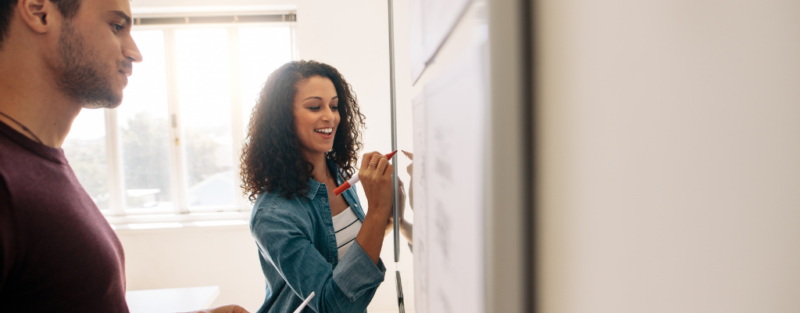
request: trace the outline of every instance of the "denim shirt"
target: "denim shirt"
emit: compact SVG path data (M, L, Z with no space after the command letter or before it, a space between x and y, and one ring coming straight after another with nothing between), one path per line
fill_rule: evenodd
M307 195L288 199L279 195L279 191L261 193L255 202L250 221L250 230L258 246L261 267L266 280L266 299L258 312L293 312L313 290L315 295L303 312L365 312L384 276L386 270L382 261L376 265L356 240L342 258L338 260L338 251L326 185L310 179L308 183L309 191ZM356 215L364 223L364 214L354 187L342 194ZM328 162L337 174L336 180L339 185L344 181L334 163Z

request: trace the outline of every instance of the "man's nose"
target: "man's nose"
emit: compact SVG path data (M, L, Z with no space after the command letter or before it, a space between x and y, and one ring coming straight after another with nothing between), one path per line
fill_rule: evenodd
M137 62L142 62L143 58L133 38L129 36L129 40L127 40L123 47L123 55L127 58L134 62L139 63Z

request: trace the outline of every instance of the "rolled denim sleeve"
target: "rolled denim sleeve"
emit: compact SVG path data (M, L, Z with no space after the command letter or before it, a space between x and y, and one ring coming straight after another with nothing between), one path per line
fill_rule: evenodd
M386 269L381 259L376 265L356 240L347 251L333 272L333 278L340 290L352 301L354 301L367 292L374 291L383 280Z
M276 208L261 208L254 217L251 231L265 259L274 267L297 297L301 301L313 291L316 295L308 305L314 312L364 312L372 299L377 288L384 278L385 268L382 263L375 265L356 241L335 268L313 245L310 222L295 211Z

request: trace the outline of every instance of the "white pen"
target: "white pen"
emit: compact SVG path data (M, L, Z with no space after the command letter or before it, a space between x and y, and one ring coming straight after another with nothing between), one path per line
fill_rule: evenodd
M310 294L301 304L294 312L295 313L300 313L307 305L310 301L315 295L315 292L312 291Z

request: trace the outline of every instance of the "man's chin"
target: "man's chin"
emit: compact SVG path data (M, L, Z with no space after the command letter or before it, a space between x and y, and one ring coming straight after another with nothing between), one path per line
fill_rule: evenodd
M109 109L113 109L119 107L122 101L122 97L114 95L108 95L105 97L101 97L94 99L85 99L82 103L82 108L92 109L105 108Z

